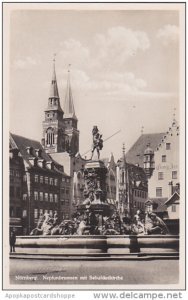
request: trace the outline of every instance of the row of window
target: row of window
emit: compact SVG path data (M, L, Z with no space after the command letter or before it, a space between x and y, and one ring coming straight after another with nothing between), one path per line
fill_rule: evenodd
M47 117L55 117L58 116L54 113L47 113Z
M49 105L53 106L54 105L58 105L58 100L56 99L49 99Z
M61 199L61 205L69 204L69 199Z
M156 197L162 197L163 196L163 192L162 187L156 187Z
M15 197L19 198L21 195L21 188L19 187L10 186L10 195L11 197Z
M10 170L10 176L16 177L19 178L21 177L21 172L19 170L11 169Z
M53 210L41 209L35 208L34 211L34 219L38 219L41 213L42 214L49 213L49 214L52 218L54 214L58 212L55 210L54 212Z
M14 217L21 218L22 216L22 211L21 207L16 207L10 206L9 212L10 216L10 217Z
M163 180L164 178L164 173L162 172L158 172L158 180ZM177 179L177 171L172 171L172 179Z
M70 181L70 179L68 178L63 177L62 180L62 182L66 182L69 183Z
M42 185L44 183L46 184L53 185L57 186L58 184L58 180L57 178L53 179L55 178L51 178L47 176L43 176L35 175L34 180L34 181L38 183L39 181Z
M137 190L135 188L134 192L134 196L142 198L147 198L147 193L145 191Z
M70 189L68 188L65 189L63 186L61 189L61 194L64 194L69 195L70 191Z
M137 201L135 203L135 208L141 209L144 210L145 208L145 204L143 202Z
M56 194L39 192L38 191L34 191L34 200L36 201L40 200L41 201L46 200L44 201L48 202L46 201L53 202L57 203L58 201L58 195Z

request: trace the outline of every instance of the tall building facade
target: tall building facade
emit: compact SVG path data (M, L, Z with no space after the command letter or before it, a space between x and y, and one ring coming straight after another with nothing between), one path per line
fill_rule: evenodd
M133 164L127 163L125 153L125 149L123 146L123 154L122 158L118 160L117 165L117 191L116 195L117 205L121 218L128 216L132 218L138 209L143 210L144 212L145 206L145 201L147 200L148 194L147 176L143 168Z
M64 111L61 107L55 68L55 60L53 66L53 71L50 89L50 94L48 100L48 105L45 111L45 119L43 122L43 133L42 144L47 154L48 153L58 153L67 152L74 156L79 150L79 132L77 126L78 121L75 113L72 92L70 81L70 72L68 72L68 77L66 94L64 104Z
M9 208L9 222L10 228L16 228L18 234L22 234L23 230L23 223L27 213L26 211L26 207L22 201L22 194L24 183L24 163L22 158L20 155L19 150L11 145L10 144L9 155Z
M162 208L167 200L170 199L175 192L179 192L180 188L179 151L179 126L174 119L171 126L168 130L163 136L154 154L155 168L151 177L148 181L148 192L150 200L154 203L158 203L158 209ZM172 206L172 210L178 209L178 207Z
M130 162L137 166L141 166L146 174L148 182L148 198L145 202L145 208L153 211L164 218L174 220L179 220L180 187L179 152L179 126L176 120L174 119L167 132L150 134L142 134L139 138L125 155L126 161Z
M25 234L29 234L34 227L35 229L40 213L48 212L53 216L56 211L60 219L63 219L64 209L63 211L62 203L61 186L63 185L66 192L66 200L69 196L68 202L70 203L70 196L67 192L70 188L70 177L65 174L63 167L54 161L44 150L41 144L37 141L13 134L10 134L10 226L19 227L19 232Z
M64 127L63 118L64 113L61 107L56 77L55 67L55 63L54 61L52 78L51 82L50 93L48 100L48 105L46 110L45 111L45 119L43 122L43 136L42 143L46 153L53 153L60 152L68 150L68 142L65 135L64 131Z
M72 154L70 155L76 155L79 151L79 131L77 127L78 121L78 120L75 113L73 98L71 85L70 80L70 71L68 71L68 75L67 86L64 104L64 120L63 118L64 127L66 138L67 143L68 147L68 152Z
M43 122L43 137L42 142L45 152L49 154L53 161L60 165L64 166L64 171L68 178L61 182L60 195L60 200L63 219L70 219L76 208L76 205L80 203L83 199L82 190L82 184L80 183L82 176L82 171L87 161L80 156L79 151L79 139L78 120L75 112L72 89L70 79L70 71L68 71L68 76L65 97L63 103L63 110L61 107L55 68L55 61L53 67L52 82L51 80L50 95L48 101L48 106L45 112L45 119Z

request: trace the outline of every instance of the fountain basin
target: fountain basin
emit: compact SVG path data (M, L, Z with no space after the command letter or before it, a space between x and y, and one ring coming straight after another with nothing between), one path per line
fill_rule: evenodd
M179 236L165 235L135 236L137 235L111 235L101 236L95 235L91 236L87 235L83 236L78 236L18 236L16 242L16 255L22 254L43 255L57 255L65 257L72 256L81 257L85 256L94 257L106 256L107 257L121 256L138 255L136 256L145 255L157 255L168 256L170 255L178 257L179 255Z

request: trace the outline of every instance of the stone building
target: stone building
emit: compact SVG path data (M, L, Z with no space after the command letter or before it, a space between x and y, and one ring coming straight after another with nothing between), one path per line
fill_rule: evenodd
M148 181L148 192L150 200L153 202L154 206L157 205L156 210L164 214L164 211L166 211L165 203L172 203L173 197L172 197L175 193L179 195L180 186L179 153L179 126L175 120L173 120L171 127L169 127L168 131L164 134L157 148L154 153L155 168L151 177ZM171 209L175 214L178 209L177 196L176 199L176 204L171 206ZM167 218L171 217L171 213L165 214Z
M138 209L144 211L145 207L145 202L148 196L147 176L143 168L133 164L127 163L125 153L125 149L123 146L123 154L122 158L118 160L117 165L117 188L116 199L119 212L122 218L126 216L133 217Z
M154 151L157 149L158 145L165 134L165 132L163 133L157 133L145 134L141 134L141 135L133 145L127 152L125 155L125 156L127 163L130 163L141 167L144 168L144 154L148 146Z
M58 153L67 152L71 155L75 155L79 150L79 132L77 128L77 124L78 120L75 114L72 93L70 82L70 75L68 71L67 89L64 104L64 109L61 108L60 98L59 95L57 82L55 68L55 63L54 61L52 79L50 89L50 94L48 100L48 105L45 111L45 119L43 122L43 133L42 144L47 154L48 153Z
M18 217L21 218L23 233L28 234L36 225L40 213L48 212L52 215L57 211L59 218L63 217L63 213L61 204L61 200L60 188L63 181L66 186L66 189L70 189L70 177L65 174L62 166L53 161L53 160L44 150L41 144L37 141L13 134L10 134L10 151L13 156L10 160L10 177L12 174L13 170L19 172L19 180L14 181L14 196L16 190L16 197L13 197L13 183L10 184L10 216ZM16 167L15 161L19 162ZM13 206L14 210L11 210Z
M9 220L10 228L16 228L16 230L18 234L22 234L23 227L22 229L24 219L26 216L26 208L27 207L23 206L22 199L22 191L25 177L24 176L24 165L22 157L21 157L18 148L13 148L10 144L9 155L9 208L9 215L10 219Z
M50 90L50 95L48 101L48 106L45 112L45 119L43 123L43 135L42 144L46 153L49 153L52 160L58 164L63 166L65 172L69 177L68 181L69 183L69 188L65 188L65 182L62 182L60 191L61 205L64 219L70 219L75 210L77 205L83 200L82 189L82 172L87 160L83 159L79 153L79 131L77 127L78 121L75 112L71 85L70 80L70 73L68 70L68 77L65 98L63 102L63 110L61 107L60 99L59 95L55 69L55 61L53 67L53 72Z
M167 132L154 134L142 134L135 143L125 155L126 161L142 167L147 177L148 183L148 198L145 204L146 206L146 210L154 211L160 216L169 220L173 220L173 224L175 224L175 220L179 220L180 185L179 164L179 126L176 120L174 119Z

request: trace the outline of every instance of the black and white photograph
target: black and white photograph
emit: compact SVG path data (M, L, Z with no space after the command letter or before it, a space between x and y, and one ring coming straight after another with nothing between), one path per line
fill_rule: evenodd
M3 288L10 290L89 290L102 289L133 290L185 290L185 63L185 3L3 3L3 153Z

